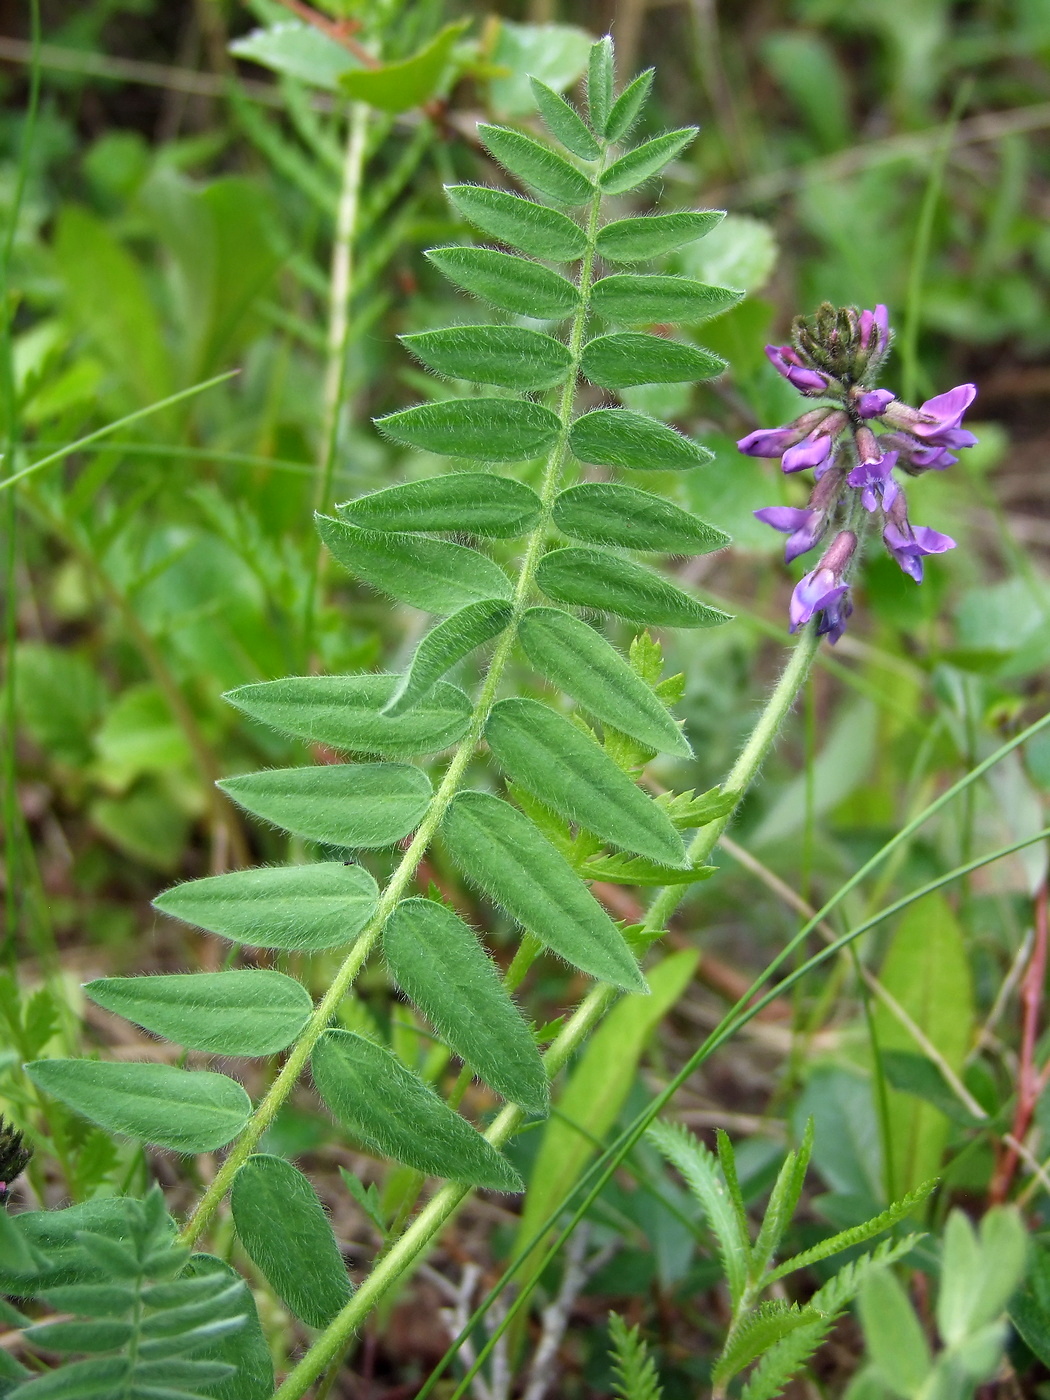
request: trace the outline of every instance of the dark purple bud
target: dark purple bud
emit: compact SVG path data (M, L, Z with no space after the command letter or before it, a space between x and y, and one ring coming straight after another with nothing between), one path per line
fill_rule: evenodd
M804 366L796 350L791 346L780 346L766 345L765 352L775 369L803 394L810 395L819 395L828 392L829 380L826 376Z
M855 404L857 411L861 417L867 419L880 417L884 412L889 404L893 402L895 396L890 391L883 389L877 389L860 393L855 400Z

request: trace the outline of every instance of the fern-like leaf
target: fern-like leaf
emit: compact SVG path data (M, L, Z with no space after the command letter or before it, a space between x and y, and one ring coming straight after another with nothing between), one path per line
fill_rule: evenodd
M767 1276L766 1282L771 1283L794 1272L861 1244L890 1228L909 1216L928 1196L936 1184L932 1179L892 1204L887 1209L865 1222L825 1239L808 1250L782 1263Z
M760 1304L750 1312L730 1334L722 1354L712 1371L712 1378L718 1387L726 1383L792 1333L819 1320L821 1316L810 1309L778 1300L770 1300Z
M832 1320L818 1317L777 1342L756 1365L741 1393L740 1400L774 1400L822 1342L830 1329Z
M660 1400L663 1394L654 1362L637 1326L629 1329L620 1314L611 1313L609 1319L612 1364L615 1378L612 1392L618 1400Z

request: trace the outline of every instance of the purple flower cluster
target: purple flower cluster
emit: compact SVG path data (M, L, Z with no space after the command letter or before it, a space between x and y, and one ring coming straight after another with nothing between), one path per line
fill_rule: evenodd
M784 427L756 430L738 441L739 450L748 455L781 459L782 470L787 474L813 469L816 482L806 508L771 507L756 511L755 516L787 536L785 557L788 562L814 548L831 531L834 537L816 568L802 578L791 595L790 618L792 632L818 614L818 632L834 643L842 634L851 611L849 573L869 519L880 518L884 544L901 569L917 582L922 582L924 556L946 552L956 544L947 534L909 522L904 491L893 474L895 467L914 477L928 470L942 470L957 461L957 450L975 445L977 438L960 425L977 392L969 383L929 399L918 410L900 402L890 391L873 385L892 341L886 306L878 305L873 311L834 307L826 302L811 319L795 318L792 345L765 347L771 363L803 396L831 401L809 410Z

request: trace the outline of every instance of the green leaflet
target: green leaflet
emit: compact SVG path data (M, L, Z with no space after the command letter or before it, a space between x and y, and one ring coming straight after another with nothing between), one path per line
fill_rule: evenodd
M454 327L400 336L402 341L413 355L435 372L449 377L525 391L545 389L563 381L572 359L567 347L551 336L527 328L498 325L455 326ZM507 533L523 533L527 524Z
M683 868L689 865L681 838L667 817L593 740L562 716L536 700L510 697L495 704L486 723L485 737L497 761L512 780L568 819L615 845L673 867Z
M725 218L725 211L682 211L668 214L644 216L616 221L606 225L598 233L596 247L602 257L612 262L633 263L653 259L706 235Z
M614 82L613 49L611 37L605 36L591 47L589 56L587 86L588 111L594 130L604 133L613 102Z
M469 698L458 688L442 682L410 714L391 718L381 713L403 678L387 674L289 677L245 685L226 693L224 698L250 717L283 733L344 750L398 757L441 751L460 739L468 728L471 709Z
M153 901L156 909L234 942L254 946L306 952L344 945L352 941L371 917L379 897L373 876L360 866L326 862L315 864L249 869L182 883L162 893Z
M639 564L599 549L565 548L550 552L541 560L537 573L537 582L542 591L557 601L610 613L643 625L699 628L718 625L729 620L730 616L688 595L665 578Z
M195 1153L213 1150L225 1145L241 1132L251 1112L251 1101L241 1086L230 1078L210 1071L188 1071L166 1065L138 1063L118 1063L72 1059L53 1059L33 1061L24 1068L36 1086L105 1130L182 1152Z
M522 1184L517 1172L467 1121L454 1112L385 1048L352 1032L330 1029L321 1036L310 1059L316 1089L335 1118L370 1151L392 1158L423 1173L501 1191L521 1191Z
M297 1037L314 1008L307 990L297 981L276 971L256 969L169 975L96 979L83 985L84 992L93 1002L175 1043L191 1049L226 1055L263 1056L284 1049Z
M471 929L449 908L432 900L415 898L401 902L383 929L383 947L390 969L397 982L455 1053L506 1100L517 1103L528 1112L543 1116L548 1112L549 1086L537 1046L523 1018L503 986L493 962L483 950Z
M438 91L449 65L454 45L468 25L469 21L459 21L447 25L421 50L405 59L371 68L357 67L339 76L339 86L352 100L365 102L383 111L397 114L428 101Z
M659 421L625 409L598 409L580 416L573 422L569 437L570 449L580 461L637 470L688 470L713 460L713 454L706 448Z
M707 865L691 866L678 870L672 870L640 857L629 857L622 855L592 857L585 862L579 872L584 880L647 887L660 887L671 884L690 884L707 878L716 873L718 867Z
M579 206L587 202L593 193L593 187L589 179L556 152L519 132L508 128L479 123L476 129L479 139L495 160L537 192L555 203L570 206Z
M614 103L606 121L604 133L609 141L616 142L626 136L640 115L651 90L656 70L650 68L638 75L623 91Z
M628 152L605 170L600 177L600 183L604 193L609 194L623 193L636 187L654 175L696 138L699 128L689 127L663 134Z
M413 534L375 532L363 530L323 515L317 521L319 534L335 558L360 580L402 602L431 613L449 613L472 602L511 597L513 587L505 574L493 561L477 551L446 541L429 539Z
M527 657L534 667L598 718L652 749L688 757L692 752L680 729L653 691L603 637L583 621L560 610L538 607L527 609L520 622L518 636Z
M453 283L503 310L540 319L564 318L575 310L578 300L578 290L569 280L538 263L493 249L468 247L448 247L429 250L424 255Z
M404 483L367 494L337 507L340 517L355 526L381 532L463 532L498 538L516 537L528 530L538 517L541 506L536 493L518 481L489 473L463 472Z
M446 186L445 191L457 211L481 230L500 241L534 256L556 262L576 261L586 249L586 237L583 230L564 214L518 195L485 187L464 184Z
M208 1253L195 1253L190 1257L181 1280L189 1281L208 1276L226 1281L227 1286L238 1285L242 1296L235 1294L233 1303L225 1305L227 1309L238 1306L242 1298L247 1317L246 1324L234 1331L221 1334L211 1345L197 1354L226 1363L234 1368L233 1376L212 1389L213 1400L268 1400L274 1389L273 1365L253 1297L246 1284L229 1264Z
M594 384L614 390L638 385L703 380L722 374L728 363L711 352L689 344L639 332L621 332L595 338L584 349L581 366L583 374Z
M273 1155L261 1154L250 1156L235 1176L231 1194L231 1208L240 1242L285 1304L310 1327L325 1328L349 1299L351 1288L341 1253L323 1206L308 1179L289 1162Z
M450 805L441 824L441 833L449 853L465 875L527 930L566 961L594 977L634 991L644 990L646 984L617 926L602 909L556 849L521 812L500 799L479 791L461 792Z
M571 153L585 160L592 161L599 158L601 150L587 126L572 106L561 96L535 77L530 76L529 81L540 115L551 134Z
M614 274L595 283L591 293L590 305L595 313L611 321L623 324L653 324L669 322L690 324L705 320L724 312L742 299L743 292L702 283L686 277L661 275Z
M471 652L506 629L512 617L511 605L501 601L487 601L469 605L441 621L421 639L408 670L387 705L386 712L396 716L407 711L428 694L440 678L453 666Z
M421 769L405 764L377 763L373 764L338 764L260 771L223 780L218 785L243 808L282 829L312 840L340 847L379 847L393 844L411 832L422 818L433 793L429 779Z
M704 553L723 548L731 542L728 535L661 497L632 487L609 483L584 483L563 491L556 500L553 510L553 522L567 535L586 542L689 555Z
M525 460L540 455L553 441L560 428L559 420L551 410L530 401L510 398L470 398L423 404L373 420L380 431L395 441L441 455L472 457L494 462Z

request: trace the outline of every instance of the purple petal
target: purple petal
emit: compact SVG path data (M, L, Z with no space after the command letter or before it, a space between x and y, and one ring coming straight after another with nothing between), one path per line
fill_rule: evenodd
M816 432L809 435L796 445L784 452L781 464L784 473L791 473L818 466L827 460L830 455L832 446L832 438L827 434Z
M748 434L737 442L738 451L746 455L769 458L779 457L799 439L799 433L789 426L763 430L759 429Z
M851 598L847 589L841 597L836 599L823 609L821 620L818 626L818 635L826 635L831 645L835 644L845 632L847 621L853 610Z
M882 415L895 396L890 391L883 389L877 389L865 393L859 396L856 402L857 412L864 418L876 418Z
M783 372L791 384L802 393L809 394L821 394L827 392L828 386L828 380L818 372L801 367L792 366Z
M956 542L950 537L929 527L913 526L912 529L919 551L925 555L942 553L956 547Z
M789 533L804 526L816 512L806 509L781 506L760 509L753 512L756 518L783 533Z
M796 585L789 604L789 616L792 632L809 620L815 612L831 604L847 591L847 585L838 581L835 575L830 569L818 567L802 578Z
M957 429L966 410L976 396L977 390L975 385L968 383L956 387L923 403L919 411L923 418L930 421L915 424L911 430L920 436L927 437L946 430Z

